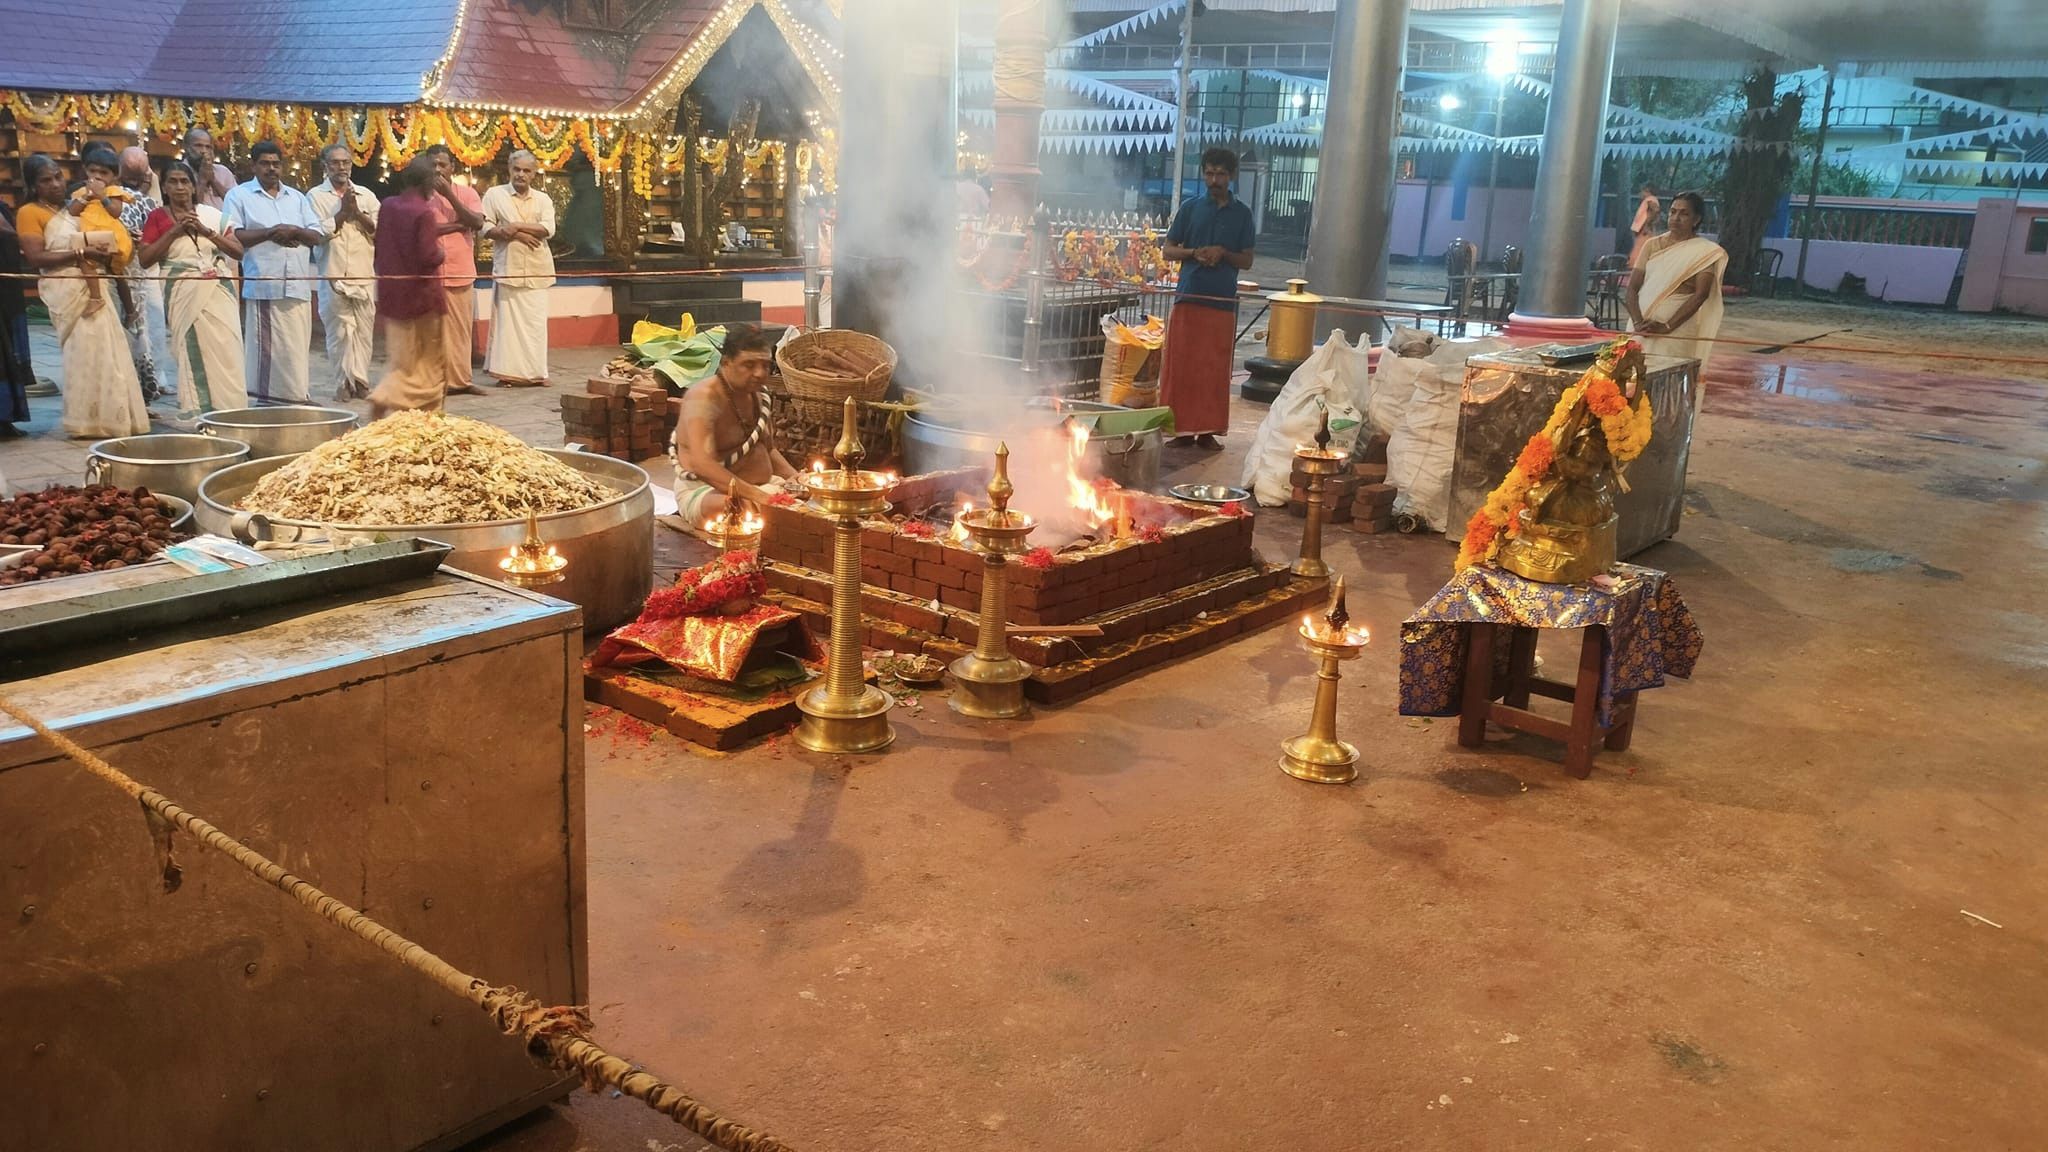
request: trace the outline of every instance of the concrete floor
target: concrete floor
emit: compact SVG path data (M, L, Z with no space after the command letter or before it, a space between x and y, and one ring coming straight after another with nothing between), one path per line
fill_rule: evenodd
M2048 624L2043 618L2044 385L1818 366L1820 400L1756 387L1780 362L1733 355L1717 367L1696 445L1684 530L1639 560L1672 572L1709 639L1697 679L1646 694L1633 751L1603 756L1588 782L1563 776L1553 747L1524 737L1472 752L1455 747L1452 726L1394 715L1396 625L1447 576L1452 551L1442 539L1332 533L1330 552L1376 645L1346 672L1340 725L1365 751L1365 778L1346 789L1299 784L1274 769L1276 741L1304 727L1313 671L1285 630L1267 631L1022 723L965 724L936 701L897 713L899 744L885 755L845 759L804 755L784 740L727 757L594 721L590 763L592 965L599 1038L738 1117L810 1149L1975 1149L2040 1148L2048 1114L2048 855L2036 831L2047 818ZM692 1149L696 1144L632 1102L579 1096L479 1145L495 1149ZM1170 455L1172 477L1235 478L1237 452ZM1293 548L1299 522L1268 513L1259 537L1275 556ZM1262 412L1240 407L1235 432L1248 433Z
M1305 726L1313 669L1285 629L1266 631L1021 723L966 724L935 698L896 713L899 741L887 754L847 759L804 755L784 739L725 757L593 717L588 774L592 987L599 1039L735 1117L811 1150L1214 1149L2016 1149L2041 1147L2048 1120L2048 811L2048 624L2043 615L2048 385L1728 353L1713 372L1680 536L1637 559L1673 573L1708 638L1697 679L1645 694L1633 750L1601 757L1589 781L1566 778L1553 747L1523 737L1471 752L1455 747L1453 725L1394 715L1397 623L1447 578L1452 549L1440 538L1330 534L1328 550L1376 644L1345 672L1340 727L1365 750L1364 779L1343 789L1301 784L1275 770L1276 742ZM695 1149L699 1144L632 1101L577 1095L472 1146L497 1152ZM526 391L457 399L454 407L544 438L551 396ZM1170 452L1170 479L1231 479L1260 409L1241 406L1225 453ZM57 476L80 449L42 438L0 449L10 474L33 448ZM1292 551L1300 522L1269 512L1258 531L1272 556Z

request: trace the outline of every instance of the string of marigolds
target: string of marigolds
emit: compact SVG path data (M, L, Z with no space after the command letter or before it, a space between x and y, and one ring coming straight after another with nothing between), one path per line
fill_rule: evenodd
M1531 490L1552 473L1562 439L1581 404L1597 419L1608 451L1618 471L1643 453L1652 435L1653 414L1647 388L1639 388L1633 401L1626 397L1614 377L1619 365L1642 349L1640 344L1628 338L1612 341L1576 383L1563 391L1543 429L1530 437L1513 466L1468 523L1456 562L1457 570L1496 559L1504 539L1515 536Z

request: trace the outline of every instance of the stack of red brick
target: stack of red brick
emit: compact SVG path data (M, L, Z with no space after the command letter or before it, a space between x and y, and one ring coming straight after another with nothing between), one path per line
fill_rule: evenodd
M1325 521L1329 523L1344 523L1350 520L1353 501L1359 481L1349 470L1338 475L1325 477L1323 483L1324 491ZM1291 515L1305 518L1311 478L1297 469L1290 473L1290 496L1287 507Z
M585 394L565 393L560 399L564 431L568 443L583 450L632 462L665 455L681 415L681 399L670 397L665 388L653 380L608 376L590 377Z
M1370 534L1383 533L1393 530L1392 508L1397 489L1386 481L1387 464L1383 461L1376 463L1353 463L1351 478L1356 485L1353 501L1348 509L1350 522L1355 530Z

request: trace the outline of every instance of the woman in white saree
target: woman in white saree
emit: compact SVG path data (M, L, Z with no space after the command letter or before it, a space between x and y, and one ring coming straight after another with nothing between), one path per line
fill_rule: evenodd
M1719 245L1696 235L1704 214L1704 200L1694 191L1674 196L1668 215L1668 231L1647 241L1629 277L1626 301L1633 329L1648 353L1699 360L1704 371L1723 318L1722 274L1729 256ZM1703 397L1704 386L1695 390L1695 413Z
M178 408L184 419L216 410L248 408L239 304L232 277L242 250L233 230L223 228L220 210L197 202L197 183L191 168L175 162L162 177L165 203L146 219L140 259L145 267L163 266L166 278L165 303L170 343L176 359Z
M72 439L116 438L149 433L150 422L121 315L96 288L112 250L109 241L98 235L90 236L67 205L63 170L49 157L38 153L25 162L23 180L33 198L17 218L24 261L38 272L37 290L59 339L63 374L63 430Z

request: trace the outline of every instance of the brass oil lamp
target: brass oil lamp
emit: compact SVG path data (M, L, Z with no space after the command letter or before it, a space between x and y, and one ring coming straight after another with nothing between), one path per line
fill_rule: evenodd
M521 588L540 588L564 581L568 562L553 545L546 544L541 538L537 515L530 507L526 515L526 538L511 549L498 565L505 582Z
M1299 556L1290 569L1295 576L1313 579L1327 577L1330 571L1321 556L1323 526L1327 516L1327 490L1328 478L1341 474L1346 465L1347 454L1333 451L1328 447L1331 439L1327 408L1321 418L1313 447L1297 448L1293 460L1295 470L1309 477L1306 521Z
M1023 690L1031 668L1009 652L1007 641L1007 559L1026 550L1025 538L1037 527L1033 517L1007 508L1015 489L1008 476L1009 451L1005 443L998 443L994 473L987 488L989 507L963 513L958 522L973 547L984 556L976 650L954 661L949 669L957 685L949 703L954 711L976 718L1014 718L1027 713Z
M701 528L709 541L722 552L758 549L765 524L753 506L740 498L737 493L737 479L728 485L724 509L718 516L708 519Z
M793 736L800 746L810 751L841 754L871 752L887 746L895 737L887 715L894 702L888 694L865 681L862 656L861 518L887 511L886 493L893 483L887 474L860 470L866 454L858 435L858 401L850 396L844 401L842 435L833 453L840 469L811 471L801 476L813 506L834 520L832 594L828 658L824 681L800 694L796 703L803 716Z
M1357 778L1358 750L1337 737L1336 716L1341 662L1358 658L1371 638L1367 629L1350 625L1345 603L1344 581L1341 576L1334 580L1329 608L1321 617L1304 617L1298 631L1308 652L1318 658L1317 684L1309 731L1282 742L1280 768L1290 775L1313 783L1347 784Z

